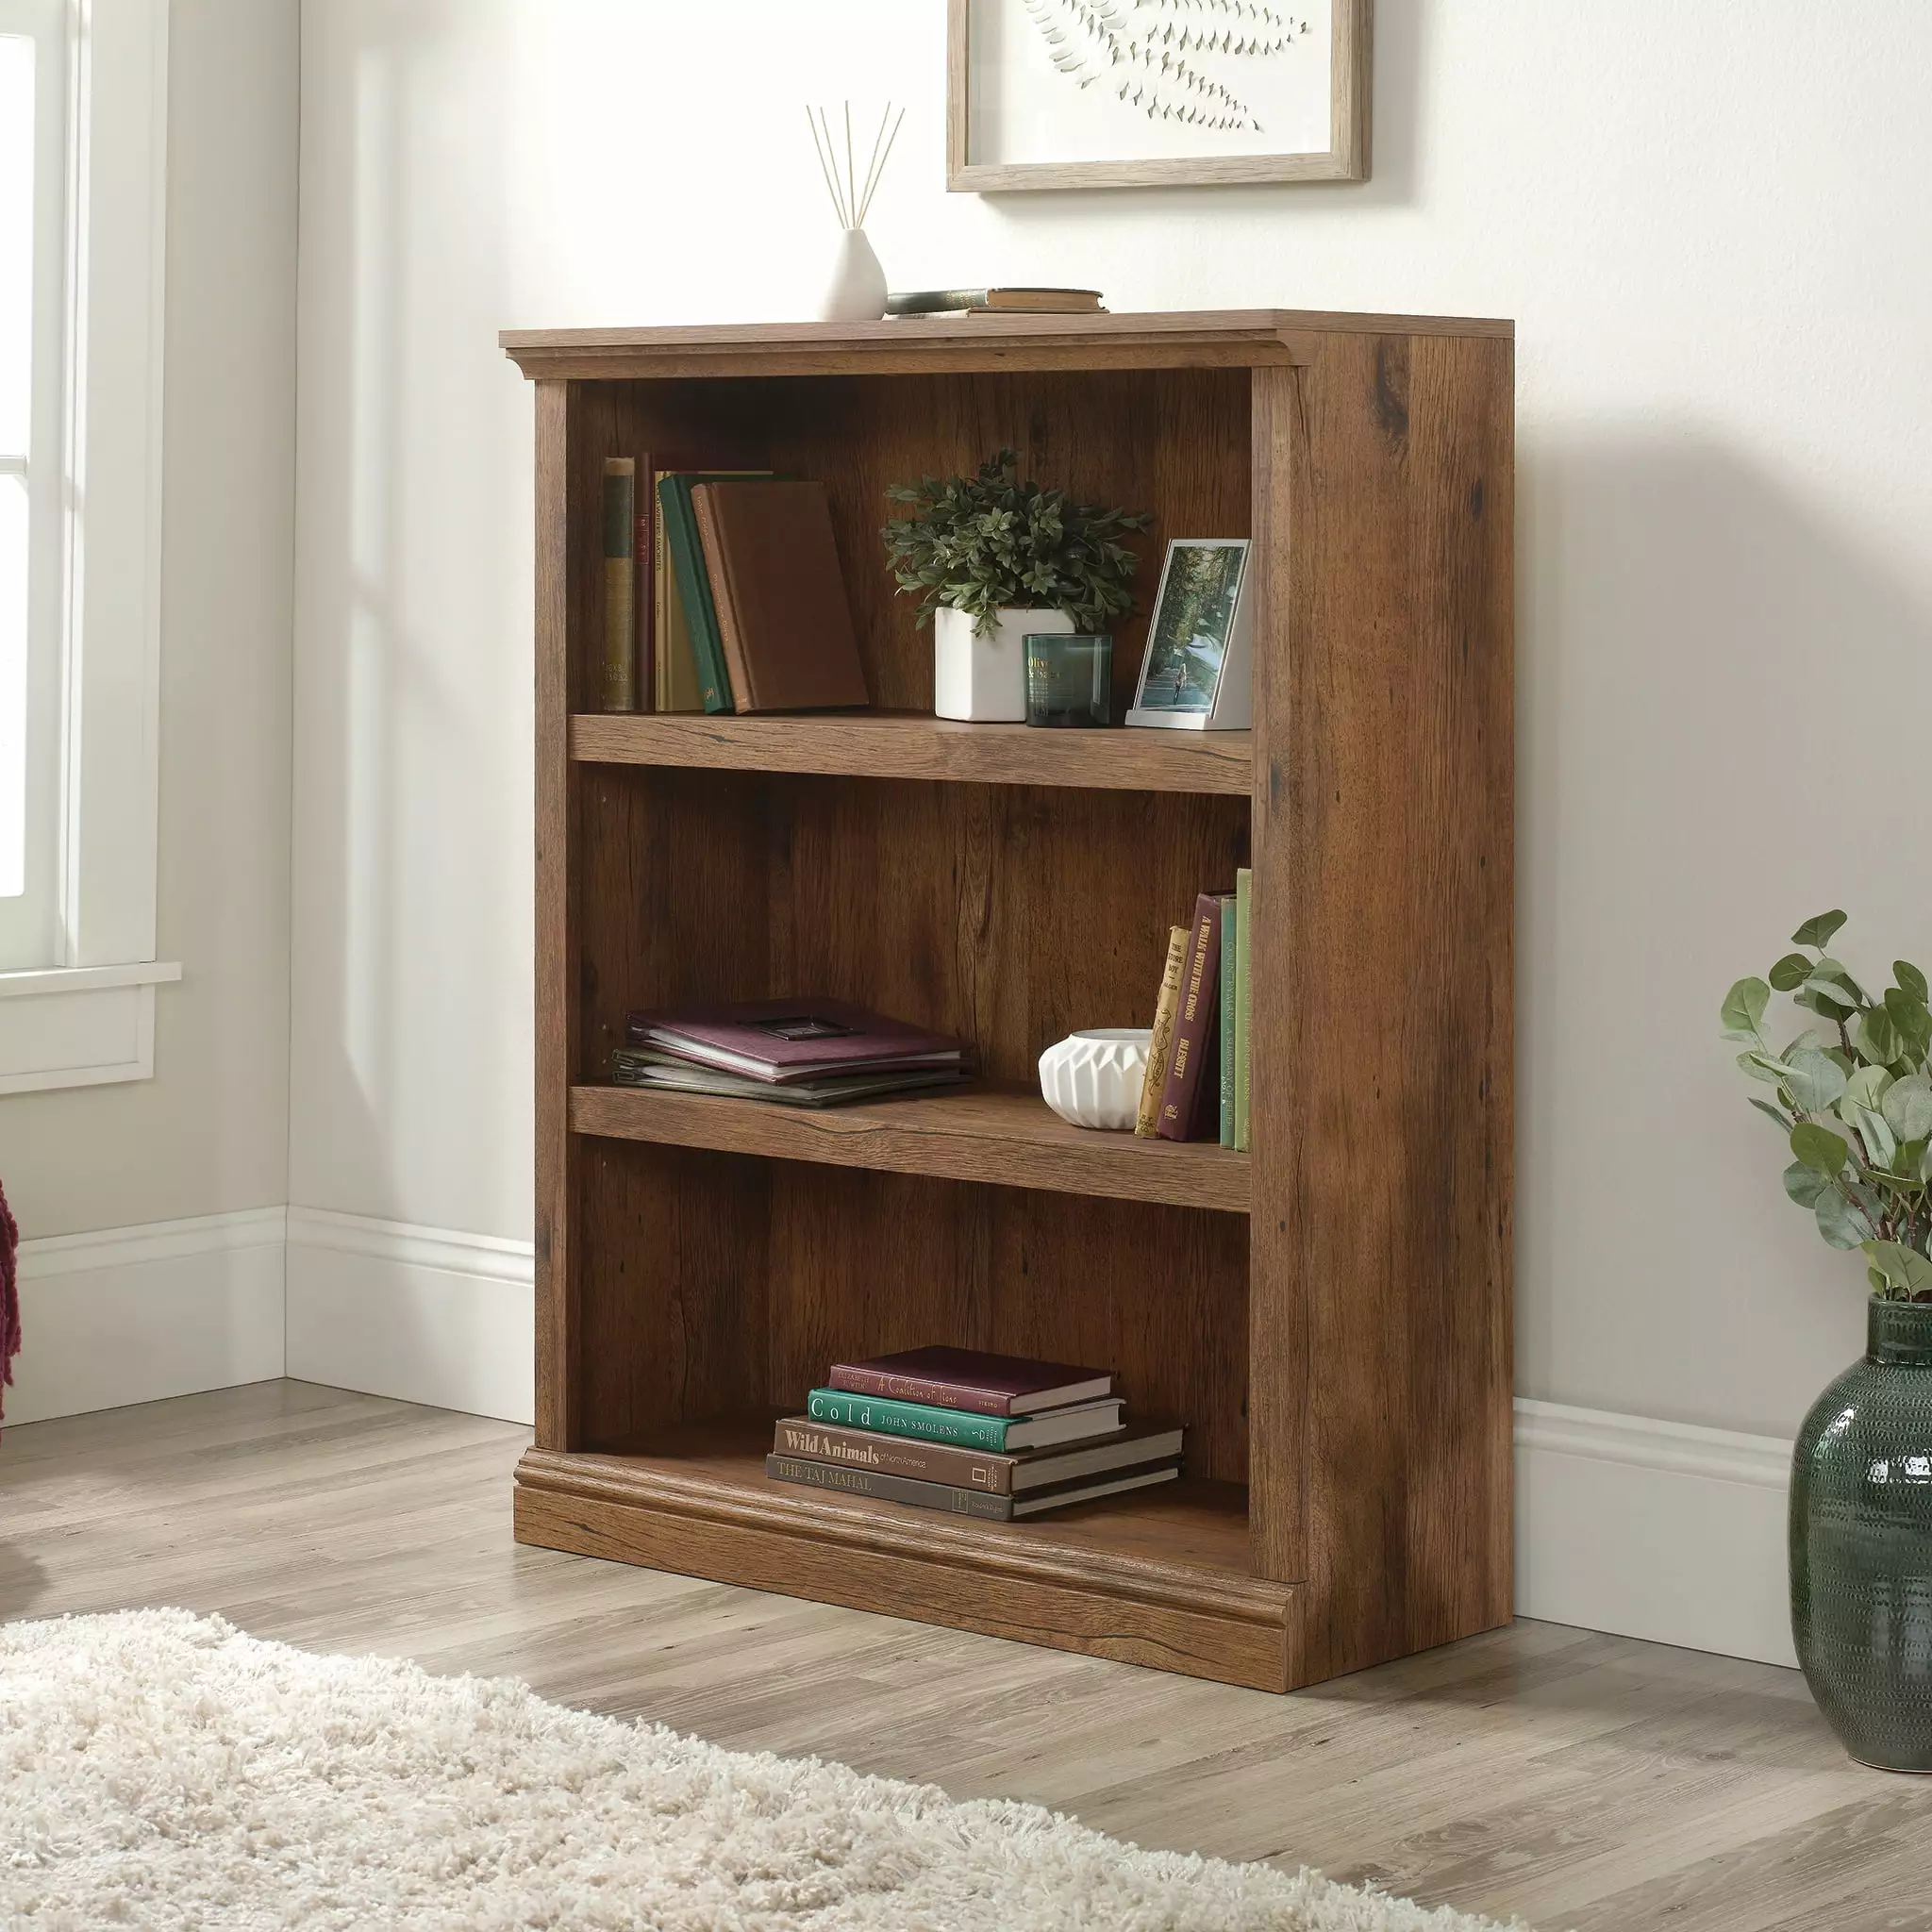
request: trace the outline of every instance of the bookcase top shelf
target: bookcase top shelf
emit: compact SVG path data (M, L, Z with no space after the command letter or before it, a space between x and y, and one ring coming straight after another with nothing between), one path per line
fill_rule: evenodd
M1245 731L1201 732L1145 729L1039 729L1017 724L958 723L924 713L878 711L869 713L773 716L585 713L570 720L570 756L582 762L1246 796L1253 784L1252 733Z
M527 377L580 380L780 375L838 375L1073 368L1234 367L1293 363L1310 358L1305 343L1321 335L1370 335L1513 338L1513 323L1495 319L1254 309L1250 310L1062 315L1004 313L958 317L913 317L865 323L786 323L503 331L499 343Z
M897 1173L1247 1213L1250 1194L1250 1158L1210 1142L1179 1142L1076 1128L1055 1115L1037 1095L987 1088L814 1110L743 1100L605 1085L579 1085L572 1089L568 1122L575 1133Z

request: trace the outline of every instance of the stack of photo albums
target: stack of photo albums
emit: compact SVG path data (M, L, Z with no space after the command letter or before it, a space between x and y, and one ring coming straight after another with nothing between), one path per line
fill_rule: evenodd
M810 1391L808 1414L779 1420L765 1470L773 1479L1002 1522L1174 1479L1180 1474L1184 1429L1158 1420L1127 1424L1111 1374L1077 1366L936 1345L831 1367L826 1385Z

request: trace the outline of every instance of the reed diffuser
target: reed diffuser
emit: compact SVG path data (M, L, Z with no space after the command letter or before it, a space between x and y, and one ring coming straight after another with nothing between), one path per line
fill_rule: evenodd
M841 233L818 310L819 319L828 321L879 320L884 312L887 291L886 277L863 228L866 216L888 162L905 110L886 104L863 172L856 164L863 142L855 142L850 102L842 105L841 124L834 124L824 108L807 109L816 152Z

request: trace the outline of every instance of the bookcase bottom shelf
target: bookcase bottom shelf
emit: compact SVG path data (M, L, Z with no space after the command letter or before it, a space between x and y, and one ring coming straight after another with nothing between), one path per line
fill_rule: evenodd
M526 1451L516 1474L515 1532L519 1542L623 1561L1271 1690L1297 1686L1298 1606L1294 1586L1255 1576L1249 1567L1244 1491L1232 1484L1185 1480L1014 1524L987 1523L868 1499L794 1489L765 1478L769 1415L687 1425L603 1452Z

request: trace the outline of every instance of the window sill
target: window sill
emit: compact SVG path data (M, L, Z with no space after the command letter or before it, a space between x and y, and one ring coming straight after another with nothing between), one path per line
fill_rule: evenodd
M153 1074L155 986L181 978L179 962L139 962L131 964L0 973L0 1095L151 1078Z

